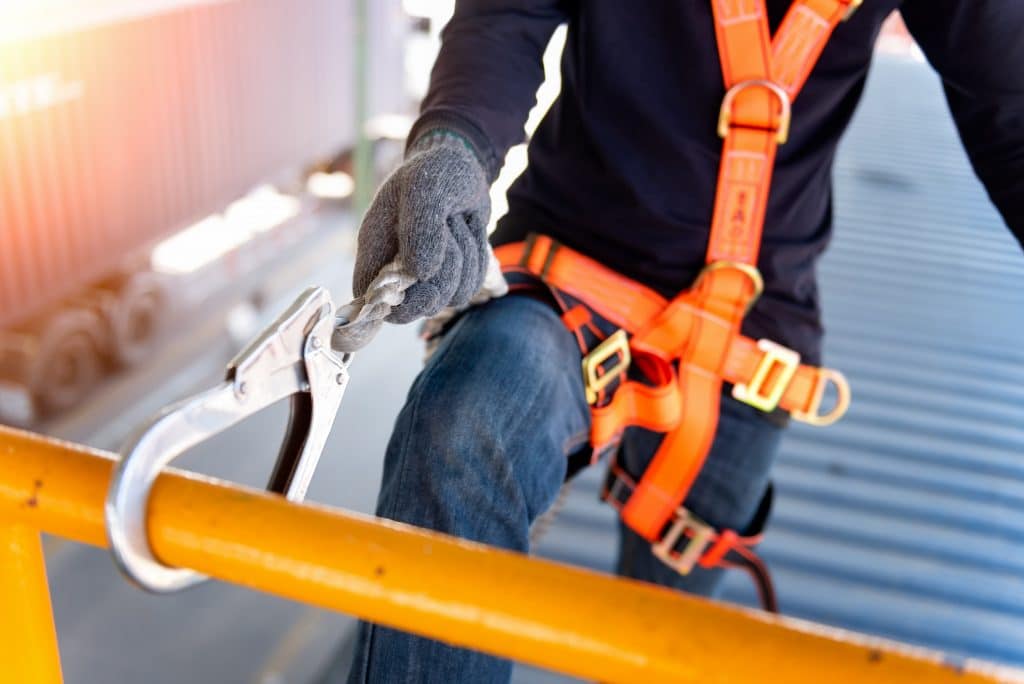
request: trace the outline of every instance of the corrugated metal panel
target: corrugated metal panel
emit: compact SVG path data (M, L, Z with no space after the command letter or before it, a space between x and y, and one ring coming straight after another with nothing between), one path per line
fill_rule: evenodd
M762 551L774 570L783 609L788 614L947 650L952 653L1024 665L1024 344L1024 257L971 172L948 115L936 76L922 64L882 57L874 69L865 100L842 147L836 170L837 235L820 269L828 332L826 347L829 364L845 370L854 386L854 403L846 420L826 430L794 426L785 440L776 472L777 508ZM615 548L612 511L596 501L600 472L581 477L566 509L540 545L540 554L605 570L611 570ZM753 606L755 596L747 578L739 572L728 579L723 598Z
M126 256L220 208L275 175L334 152L353 140L352 1L327 0L247 0L209 4L187 3L177 10L25 41L0 43L0 326L9 322L119 266ZM402 108L402 44L394 38L399 1L371 3L375 74L388 86L374 89L374 113ZM95 11L103 13L110 3L100 3Z

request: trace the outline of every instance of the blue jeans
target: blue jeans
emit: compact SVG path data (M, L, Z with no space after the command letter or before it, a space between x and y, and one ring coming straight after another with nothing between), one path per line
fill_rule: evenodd
M516 551L527 552L530 524L553 503L566 475L567 457L588 443L590 419L580 374L581 352L552 307L530 297L511 295L468 311L451 329L412 386L387 449L377 515ZM705 466L685 502L694 513L712 525L743 530L753 518L768 483L769 472L783 430L752 408L724 397L719 429ZM348 682L443 682L447 684L509 681L513 665L508 661L363 622ZM697 568L686 577L676 573L652 556L649 544L626 527L621 529L619 573L698 594L712 595L723 571ZM638 430L628 433L621 448L625 466L634 476L640 474L658 446L659 436Z

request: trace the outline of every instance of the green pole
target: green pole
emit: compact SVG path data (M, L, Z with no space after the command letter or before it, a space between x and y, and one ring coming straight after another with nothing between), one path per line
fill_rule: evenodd
M373 165L371 143L366 134L366 126L368 115L368 80L369 61L368 0L355 0L355 34L354 75L355 91L354 95L356 134L356 141L354 159L354 188L353 205L357 218L361 218L368 207L374 190Z

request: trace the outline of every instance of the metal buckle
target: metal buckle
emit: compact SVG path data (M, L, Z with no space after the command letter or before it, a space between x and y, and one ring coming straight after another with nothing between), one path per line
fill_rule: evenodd
M603 341L582 359L582 367L586 399L589 404L594 405L598 400L600 392L628 370L631 360L628 337L625 330L619 329ZM603 368L603 364L614 356L619 356L619 360L614 366L604 369L604 373L599 376L599 370Z
M529 265L529 261L538 236L536 233L530 233L525 237L523 252L518 265L522 268L527 269Z
M723 138L727 137L731 126L732 108L735 99L743 91L752 87L764 87L773 93L780 102L781 108L777 133L777 141L780 146L788 141L791 119L791 102L788 94L782 87L771 81L763 79L753 79L733 85L727 92L721 106L718 127L718 134Z
M847 11L842 19L843 22L847 21L855 14L859 7L863 4L863 0L849 0Z
M145 426L122 448L122 457L115 467L105 506L107 532L115 562L127 577L148 591L160 593L186 588L206 578L191 570L166 566L153 555L148 539L146 523L147 502L153 484L163 468L188 449L225 430L279 400L292 396L291 419L267 488L296 502L303 499L335 418L349 378L348 365L352 355L339 356L329 347L334 322L334 306L328 292L322 288L310 288L230 362L224 383L172 405Z
M750 279L754 292L747 304L744 312L744 316L749 312L764 291L764 282L760 271L754 266L740 262L725 260L717 260L706 265L698 275L691 289L696 289L700 287L703 279L710 273L721 270L733 269L739 271Z
M629 498L627 496L625 500L621 498L621 493L631 494L633 487L627 483L624 478L615 472L615 467L612 465L608 479L612 483L606 485L601 495L603 500L619 510L620 510Z
M657 558L680 574L687 575L699 561L705 550L714 538L716 534L714 528L684 508L680 507L675 511L673 523L663 538L658 542L652 545L652 552ZM689 541L681 553L675 555L673 550L680 539L687 531L691 532Z
M529 264L538 240L542 237L548 241L548 250L539 274L536 275L542 282L546 282L547 276L555 258L556 254L561 248L561 243L553 238L533 233L529 233L525 239L523 253L519 262L519 266L524 269L529 270Z
M791 411L791 417L795 420L818 427L828 426L836 422L846 413L851 401L851 393L849 384L844 375L838 371L831 369L819 369L819 377L809 409L805 411ZM824 415L819 413L825 390L830 382L835 385L837 392L837 400L833 409Z
M800 357L797 352L766 339L760 339L756 345L764 354L753 377L749 383L738 383L733 386L732 396L738 400L766 412L771 412L776 408L800 364ZM765 386L772 371L776 366L780 367L777 378L765 394Z

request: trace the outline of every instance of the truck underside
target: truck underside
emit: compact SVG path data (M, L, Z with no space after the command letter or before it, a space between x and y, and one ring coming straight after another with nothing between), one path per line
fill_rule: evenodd
M28 389L37 407L50 412L74 405L108 369L138 363L159 331L160 312L171 305L177 289L152 269L150 251L161 241L221 210L267 182L294 193L308 168L355 143L353 3L311 0L298 7L282 0L118 2L49 2L0 12L11 14L0 32L0 379ZM395 2L372 3L369 30L376 46L370 71L391 85L402 80L401 52L392 18ZM391 88L370 106L371 113L404 109L401 88Z

